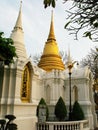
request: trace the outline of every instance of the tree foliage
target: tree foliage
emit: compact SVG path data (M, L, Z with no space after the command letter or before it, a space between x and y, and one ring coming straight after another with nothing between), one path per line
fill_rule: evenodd
M39 63L42 53L38 54L36 54L34 55L32 61L33 59L33 62L37 65Z
M59 120L60 121L64 120L67 114L67 110L64 102L62 98L63 97L60 97L55 107L55 114L56 116Z
M98 49L97 51L98 48L95 47L95 49L91 49L91 52L87 55L88 56L81 61L82 66L89 66L94 76L94 83L93 87L94 93L94 100L97 105L98 105L98 92L96 90L96 85L98 85Z
M17 118L13 115L5 115L5 118L9 120L8 121L7 123L5 119L0 119L0 130L17 130L17 124L11 122Z
M11 38L7 38L3 37L4 33L2 32L0 32L0 56L1 58L0 59L3 60L4 60L5 64L7 64L8 66L8 64L13 62L13 60L14 62L13 57L17 57L15 50L16 52L16 50L13 44L13 40Z
M65 24L65 28L69 31L70 31L70 34L75 34L75 38L77 39L77 36L80 30L84 29L87 31L84 31L83 36L88 37L92 40L94 41L98 41L98 0L72 0L73 3L71 8L68 11L67 9L68 15L68 19L67 17L68 22ZM49 6L51 6L55 8L55 6L53 5L56 5L56 0L44 0L44 7L47 8ZM64 3L67 3L65 2L69 0L63 0ZM52 2L55 3L55 4L52 4Z
M98 41L98 18L97 20L98 16L98 1L96 0L74 0L72 7L71 7L70 11L67 11L69 14L67 19L69 20L67 24L67 27L65 24L65 28L71 32L71 34L75 34L76 39L77 39L77 35L80 30L85 29L86 31L82 34L86 37L90 37L88 38L94 41Z
M56 4L55 0L45 0L43 1L44 5L44 8L48 8L46 7L51 6L54 8L55 8Z
M39 112L39 106L41 105L45 105L46 107L46 120L48 118L49 114L48 106L47 105L44 99L45 98L41 98L37 107L36 114L38 118Z
M73 106L72 114L73 120L83 120L84 118L84 114L82 109L79 103L76 101Z
M85 66L89 66L94 76L94 79L97 80L98 78L98 57L97 59L98 55L98 52L96 46L95 49L91 49L91 52L85 57L87 58L82 59L81 63L83 67Z

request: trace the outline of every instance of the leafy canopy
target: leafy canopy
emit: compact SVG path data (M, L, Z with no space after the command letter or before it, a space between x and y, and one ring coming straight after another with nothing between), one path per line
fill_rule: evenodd
M57 118L61 121L64 120L67 114L67 110L64 102L62 98L61 96L56 104L55 109L55 114Z
M36 114L37 118L39 114L39 106L41 105L45 105L46 107L46 120L48 118L49 114L48 106L47 105L44 99L45 98L41 98L37 107Z
M5 64L7 64L8 66L8 64L13 62L13 60L14 62L13 57L17 57L15 50L16 52L16 50L14 46L13 45L13 40L11 38L7 38L3 37L4 33L2 32L0 32L0 59L3 60L4 60Z
M65 26L66 29L72 33L70 34L75 34L76 40L77 38L77 34L81 31L79 30L83 30L83 33L84 31L83 36L85 37L89 37L88 38L94 41L98 41L98 18L97 20L98 16L98 1L96 0L74 0L71 8L70 11L67 11L68 13L69 14L67 20L68 18L68 22ZM85 32L84 29L86 30Z
M43 3L44 3L44 7L47 8L49 6L51 6L55 8L56 4L55 0L44 0Z
M86 37L87 37L92 40L97 42L98 40L98 0L72 0L73 3L71 8L68 11L67 9L68 15L68 19L67 17L68 22L65 25L65 29L66 29L71 33L69 34L74 34L76 39L77 39L79 31L83 29L83 36ZM54 9L56 5L56 1L58 0L44 0L44 7L46 8L50 6L52 6ZM65 3L67 2L65 1L69 1L69 0L60 0L63 1ZM85 28L85 32L84 30Z
M73 118L73 120L82 120L86 117L84 117L84 113L79 103L76 101L73 106L72 114Z

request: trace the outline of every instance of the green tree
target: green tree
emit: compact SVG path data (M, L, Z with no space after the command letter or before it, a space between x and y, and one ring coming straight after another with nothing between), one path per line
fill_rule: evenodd
M13 40L11 38L7 38L3 37L4 33L2 32L0 32L0 60L4 60L4 63L7 65L10 63L14 62L13 58L16 57L17 57L16 52L16 50L13 44Z
M79 103L76 101L73 106L72 115L73 120L83 120L84 118L84 114L82 109Z
M97 20L98 14L98 1L96 0L74 0L73 4L70 10L71 11L67 11L69 14L67 20L68 18L68 22L65 26L66 29L72 33L70 34L75 34L76 40L77 38L77 36L81 29L82 31L83 29L83 36L85 37L89 37L89 39L90 39L97 42L98 40L98 30L97 32L98 28L98 18ZM85 30L87 31L84 31Z
M49 6L51 6L55 8L56 4L55 0L44 0L43 3L44 3L44 7L47 8Z
M77 39L77 34L78 34L80 30L85 29L86 31L85 30L83 34L85 37L89 37L89 38L94 41L98 41L98 0L72 0L73 4L72 2L72 6L68 11L67 9L68 15L68 21L65 26L65 27L69 32L70 30L70 34L75 34L75 38ZM50 6L54 7L54 9L57 1L58 0L44 0L44 7L46 8ZM65 1L69 1L69 0L60 0L63 1L65 3L67 2Z
M17 124L11 122L17 118L13 115L6 115L5 118L9 120L8 121L7 123L5 119L0 119L0 130L17 130Z
M64 120L67 115L67 110L64 102L62 98L61 96L55 106L55 114L56 116L59 120L60 121Z
M46 119L48 119L49 113L48 107L44 99L45 98L41 98L37 107L36 114L38 118L39 112L39 106L41 105L45 105L46 107Z

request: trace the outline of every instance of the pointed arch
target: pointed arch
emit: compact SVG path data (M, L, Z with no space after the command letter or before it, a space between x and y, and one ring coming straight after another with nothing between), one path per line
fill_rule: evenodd
M66 97L65 92L65 86L63 84L62 91L62 96L65 100L65 95Z
M74 101L78 101L78 89L76 85L74 85L73 90L74 95L73 93L74 98Z
M48 105L50 102L50 94L51 92L50 87L51 86L47 85L46 90L46 101Z
M23 74L22 75L22 79L21 92L21 98L22 102L30 102L30 93L31 79L31 75L30 77L31 73L30 75L30 69L28 64L27 63L24 67Z

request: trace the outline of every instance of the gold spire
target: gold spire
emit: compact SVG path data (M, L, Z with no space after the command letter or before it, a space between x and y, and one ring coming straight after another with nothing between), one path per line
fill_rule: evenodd
M54 33L53 18L53 13L52 11L51 19L50 30L48 38L46 43L44 47L43 53L40 60L38 64L39 67L47 71L51 71L52 69L63 70L65 69L65 67L62 61L61 56L60 56L58 47L56 41Z
M51 40L55 40L56 41L54 33L54 29L53 20L53 11L52 9L51 17L51 21L50 30L47 41Z

